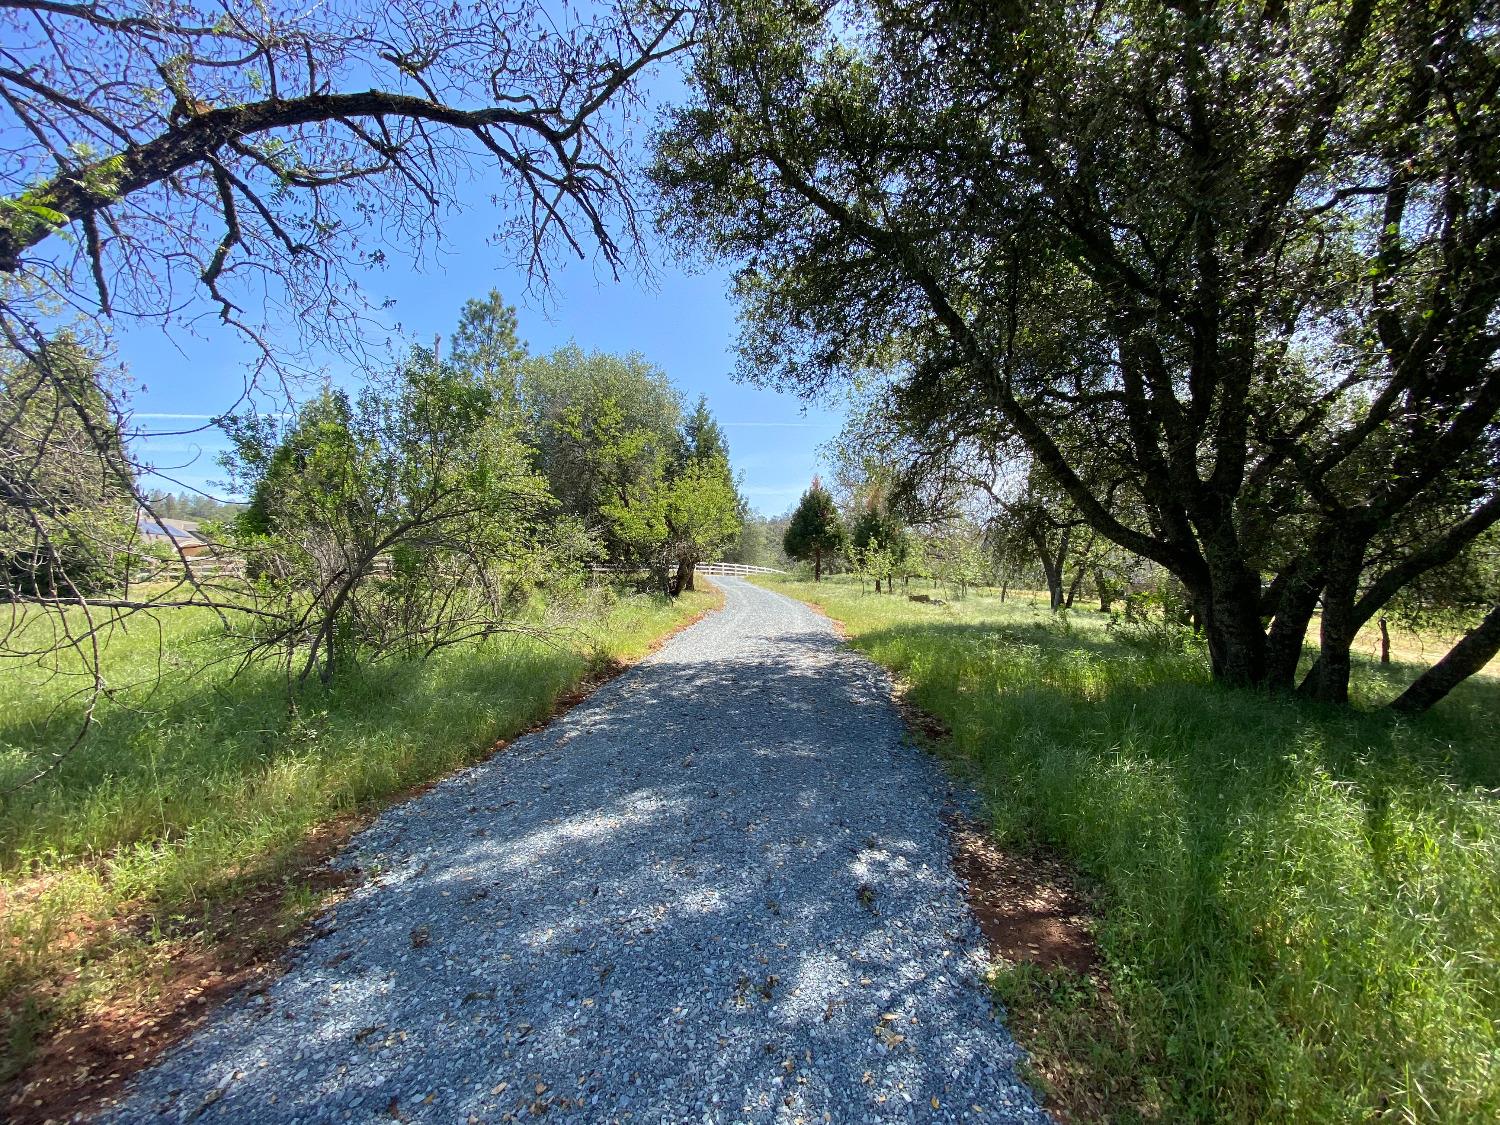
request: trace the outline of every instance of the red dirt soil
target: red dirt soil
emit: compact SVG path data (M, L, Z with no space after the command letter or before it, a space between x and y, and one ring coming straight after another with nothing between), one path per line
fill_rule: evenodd
M992 958L1013 962L1030 962L1046 968L1059 967L1086 974L1096 965L1097 953L1091 934L1092 918L1085 896L1078 891L1078 879L1063 860L1044 852L1012 853L999 848L986 826L951 809L945 818L949 827L953 869L966 887L970 908L984 935ZM915 705L899 684L892 695L915 743L931 750L952 736L943 720Z

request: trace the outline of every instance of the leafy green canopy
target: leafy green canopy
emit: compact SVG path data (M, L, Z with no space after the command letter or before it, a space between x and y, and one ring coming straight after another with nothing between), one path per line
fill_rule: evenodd
M908 544L906 530L894 516L875 508L870 508L861 513L853 524L849 534L850 547L857 552L875 547L890 552L897 563L904 557Z
M37 363L8 352L0 360L0 596L7 600L38 597L74 600L95 594L117 594L127 580L132 552L139 548L130 476L117 412L106 391L101 365L71 335L64 333L47 342Z
M522 383L522 399L542 470L563 507L601 539L606 555L613 563L645 567L655 575L659 585L674 592L690 586L693 565L724 550L739 532L744 504L732 475L725 437L702 398L685 417L679 393L664 373L637 355L623 357L593 353L571 346L528 361Z
M1485 3L1266 4L871 2L821 6L787 0L725 0L701 25L689 101L660 135L655 175L666 196L665 225L688 245L737 264L746 373L806 393L889 373L897 406L930 434L1021 446L1099 534L1177 575L1203 621L1215 674L1226 682L1292 686L1312 613L1322 606L1321 655L1305 686L1328 700L1346 697L1349 644L1358 627L1421 573L1453 559L1500 517L1500 373L1495 360L1500 241L1500 65L1493 14Z
M814 563L816 577L820 577L824 560L843 549L846 539L846 531L832 496L819 480L815 479L804 494L793 513L783 539L783 549L789 557Z
M428 654L468 639L520 626L537 586L568 574L580 537L549 518L553 502L519 433L519 420L496 383L415 349L405 364L352 394L330 388L304 406L290 423L255 414L224 420L234 450L224 459L236 485L252 498L237 524L254 583L256 625L246 638L251 654L282 650L288 661L301 660L301 677L320 666L325 677L348 655Z
M682 414L681 398L665 373L638 354L615 356L570 345L527 361L522 382L522 398L529 434L537 449L539 467L564 510L604 537L611 556L620 552L623 543L614 538L607 512L639 504L640 496L655 489L676 454Z
M902 524L895 517L872 505L859 514L850 527L848 533L847 554L857 573L874 580L878 587L883 582L887 584L889 592L893 592L895 579L903 570L911 553L911 540Z

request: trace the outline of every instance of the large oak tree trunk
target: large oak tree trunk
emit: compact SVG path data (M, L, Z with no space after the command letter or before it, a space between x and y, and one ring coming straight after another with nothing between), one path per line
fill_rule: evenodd
M1283 581L1284 588L1274 607L1275 618L1269 629L1267 687L1288 692L1293 688L1298 665L1304 649L1307 630L1321 594L1321 578L1314 579L1305 575L1305 568L1294 568Z
M1210 558L1207 589L1189 587L1195 609L1208 643L1213 678L1218 682L1238 686L1260 686L1266 683L1268 670L1266 636L1260 611L1260 578L1237 558Z
M1442 699L1459 683L1482 670L1500 651L1500 604L1492 609L1481 623L1463 637L1443 659L1428 669L1395 700L1389 706L1394 710L1407 713L1423 713Z
M1082 583L1085 572L1084 566L1080 564L1067 591L1064 603L1064 608L1071 609Z
M695 562L687 559L679 559L674 586L674 593L679 594L685 591L695 591Z
M1355 609L1360 575L1364 559L1364 541L1346 540L1337 544L1329 569L1327 582L1323 591L1319 655L1299 689L1299 694L1327 703L1342 705L1347 703L1351 666L1351 649L1360 624Z
M1049 562L1044 564L1044 570L1048 587L1050 608L1054 611L1061 610L1064 598L1061 574Z

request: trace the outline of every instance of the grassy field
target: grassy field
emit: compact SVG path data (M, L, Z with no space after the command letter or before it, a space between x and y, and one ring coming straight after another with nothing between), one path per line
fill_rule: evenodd
M852 642L907 682L913 703L941 718L954 732L941 751L981 789L997 838L1014 850L1045 848L1070 860L1099 902L1100 974L1089 980L1023 966L997 968L996 987L1039 1066L1081 1116L1109 1120L1480 1122L1500 1120L1500 685L1492 674L1471 680L1420 721L1336 710L1212 686L1203 652L1179 635L1123 635L1096 612L1074 611L1059 619L1028 601L1003 605L991 594L937 608L861 591L848 580L821 583L774 579L764 584L818 605L846 625ZM1416 665L1360 662L1354 696L1366 709L1396 694L1417 673Z
M496 743L545 718L565 693L615 661L639 658L662 634L718 601L710 591L672 601L639 595L624 598L568 643L552 646L515 635L444 653L425 664L376 668L300 692L295 715L289 709L285 680L269 667L229 679L227 663L192 674L222 654L223 638L210 615L179 610L162 617L160 632L142 619L110 638L103 656L112 683L139 682L102 706L87 740L52 777L5 798L0 806L0 923L5 956L0 967L0 1012L5 1012L0 1082L16 1072L51 1027L145 987L161 963L152 948L179 949L184 938L205 937L217 905L275 881L305 859L310 834L483 756ZM74 736L77 705L58 704L68 685L15 660L0 668L0 791L28 775ZM285 888L283 929L316 906L316 894L294 882Z

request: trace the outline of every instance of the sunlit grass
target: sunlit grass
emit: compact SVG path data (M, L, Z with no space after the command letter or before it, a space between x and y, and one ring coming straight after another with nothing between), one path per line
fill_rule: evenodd
M300 690L292 709L284 676L265 667L231 678L221 632L211 615L194 610L164 614L160 631L142 624L110 636L103 656L111 681L136 684L103 705L85 742L53 775L8 797L0 807L0 936L0 1005L11 1013L9 1059L0 1058L0 1080L22 1060L48 1013L25 1013L28 986L51 974L83 968L66 1004L76 1006L119 985L129 973L128 946L107 925L122 910L190 917L238 888L277 876L316 825L370 806L482 757L495 744L546 717L560 696L610 660L639 658L664 632L717 601L714 592L698 592L676 600L636 595L621 599L601 618L560 644L514 635L440 654L425 664L397 664L350 672L327 687ZM79 703L64 701L74 685L22 661L0 668L0 789L33 772L72 741Z
M914 702L944 719L955 732L945 751L981 788L998 837L1015 848L1044 844L1063 852L1098 889L1105 907L1098 935L1112 997L1128 1025L1104 1051L1069 1009L1077 990L1039 987L1023 971L1001 991L1014 1004L1055 1005L1032 1049L1072 1053L1097 1069L1093 1084L1115 1097L1104 1117L1248 1121L1500 1121L1500 739L1500 682L1488 676L1471 680L1420 721L1338 710L1212 686L1201 651L1126 646L1095 612L1074 611L1062 621L1032 605L1002 605L991 595L937 608L861 592L850 583L766 583L818 603L847 626L852 642L909 682ZM1367 709L1395 695L1419 671L1415 665L1359 663L1354 698Z

